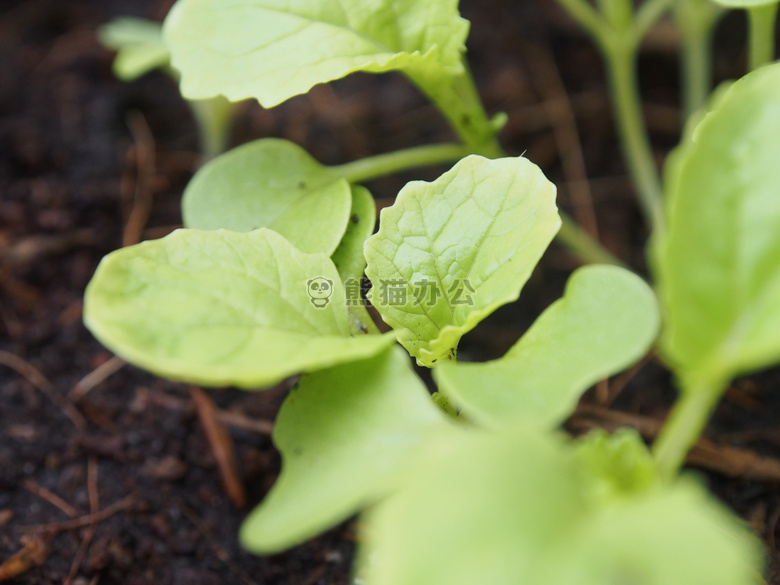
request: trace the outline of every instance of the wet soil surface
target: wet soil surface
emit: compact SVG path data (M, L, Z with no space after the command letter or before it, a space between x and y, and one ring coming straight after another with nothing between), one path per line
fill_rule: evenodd
M235 444L240 483L248 495L244 506L231 502L196 408L191 387L154 378L130 366L120 367L82 326L82 294L101 256L129 242L162 236L180 224L179 201L184 185L200 163L195 126L172 81L158 72L126 85L111 77L111 54L98 46L95 27L123 14L162 20L170 0L3 0L0 9L0 571L17 571L14 582L32 584L330 584L347 583L357 533L353 521L284 554L261 558L241 550L236 535L242 519L270 488L280 468L269 434L270 423L292 382L256 394L223 389L208 392ZM597 225L600 239L613 252L643 272L645 233L616 142L600 60L590 43L550 0L462 2L462 13L473 22L469 44L472 67L489 111L510 114L501 140L511 154L525 153L559 185L561 206L587 225ZM395 149L453 138L445 123L400 75L356 75L267 111L254 104L244 105L233 127L232 144L278 135L303 145L322 162L332 164ZM735 383L708 430L709 447L696 463L708 473L715 492L766 539L772 565L780 503L773 457L780 457L778 372L771 372ZM589 393L569 427L576 433L596 425L635 424L650 438L674 398L673 384L652 357L644 366ZM575 260L554 244L517 303L502 309L463 341L462 356L480 360L500 356L539 312L559 295ZM649 42L641 63L646 114L660 161L680 132L674 34L662 26ZM731 18L719 36L718 79L740 74L739 21ZM380 204L388 204L407 179L433 179L443 169L426 169L369 184ZM585 168L578 167L574 153L581 153Z

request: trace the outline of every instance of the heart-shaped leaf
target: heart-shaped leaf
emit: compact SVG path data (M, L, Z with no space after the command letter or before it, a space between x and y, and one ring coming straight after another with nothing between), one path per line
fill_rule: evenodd
M518 425L518 421L550 427L560 424L573 411L580 396L592 384L623 369L637 360L647 351L658 333L660 319L658 307L652 290L638 277L625 269L612 266L592 265L578 269L570 278L563 298L552 304L504 357L485 364L444 362L434 370L434 376L441 389L470 418L482 424L494 427Z
M274 231L264 229L252 232L180 230L160 240L151 241L117 251L103 259L85 294L84 321L99 341L128 361L163 376L205 385L233 385L249 389L273 385L288 376L374 355L393 342L390 336L351 337L343 287L333 263L325 254L303 254Z
M421 365L430 366L443 359L452 359L461 336L501 305L516 300L523 285L561 224L555 204L555 189L538 167L522 157L491 160L473 155L464 159L434 182L411 182L402 189L394 205L382 211L379 231L366 242L367 274L374 285L369 297L385 321L394 328L400 342Z
M746 76L723 92L675 158L674 173L669 173L667 206L668 228L657 248L655 268L666 320L662 343L663 353L683 380L684 387L700 384L711 387L723 387L732 376L770 365L780 359L780 200L777 193L780 182L780 142L780 109L776 98L780 93L780 65L770 65Z
M412 370L408 356L401 348L393 348L365 361L355 362L304 376L285 402L278 416L274 431L274 440L283 457L282 474L264 502L252 512L242 527L241 538L243 545L256 552L273 553L299 543L320 533L395 490L402 483L403 473L430 432L450 423L433 403L424 385Z
M423 78L426 71L438 76L443 71L462 72L461 56L469 24L458 16L457 0L433 0L421 3L415 0L380 0L373 2L344 2L333 0L179 0L168 15L164 28L165 38L172 51L172 64L182 73L182 93L189 98L204 98L222 94L234 101L255 97L266 107L272 107L295 95L307 92L313 85L337 79L356 71L379 72L401 69Z
M187 227L208 230L225 229L244 232L266 227L279 233L301 250L309 253L322 252L329 255L337 248L349 221L352 198L349 183L334 171L318 163L303 149L291 142L277 139L262 139L238 147L212 160L197 172L186 188L182 204L183 221Z

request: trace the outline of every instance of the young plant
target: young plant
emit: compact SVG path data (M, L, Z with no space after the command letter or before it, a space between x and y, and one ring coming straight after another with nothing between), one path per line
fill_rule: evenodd
M156 373L197 383L255 388L271 385L297 372L306 372L280 412L274 438L284 457L283 473L266 502L249 516L241 536L252 550L274 552L309 538L365 508L416 488L420 457L444 441L512 441L518 427L543 444L549 440L567 461L572 447L552 436L553 428L571 413L580 394L595 381L623 369L641 357L658 333L658 314L654 295L641 279L615 266L589 266L574 273L564 298L549 308L504 359L480 366L454 362L459 338L499 305L515 300L535 264L559 227L554 188L535 165L522 158L489 160L472 154L433 183L411 182L382 214L379 231L363 244L363 238L347 238L341 254L358 274L364 268L375 285L369 297L394 331L388 335L350 333L348 306L364 302L350 295L327 251L340 249L328 238L316 244L325 250L306 254L268 227L246 232L186 229L159 240L116 251L103 260L86 294L85 321L96 336L118 354ZM433 366L442 394L461 410L460 424L436 407L400 349L390 347L397 338L422 365ZM293 236L310 223L307 214L289 216L284 226ZM469 399L469 391L494 386L491 395ZM550 480L567 484L575 467ZM540 530L539 522L523 524L522 530Z
M656 338L661 323L655 296L642 279L615 265L589 265L572 273L563 298L548 308L504 357L480 365L457 362L458 340L499 306L514 301L560 225L553 186L536 166L522 158L504 158L496 136L503 120L486 116L465 64L463 45L468 28L453 0L362 3L178 0L164 26L165 42L187 98L255 98L268 107L354 71L401 71L440 108L462 143L431 145L326 168L289 141L259 140L226 153L204 166L191 181L183 199L184 231L112 253L103 261L85 295L85 322L102 343L137 365L176 380L257 389L303 373L279 413L273 437L283 456L282 475L264 502L248 516L240 537L249 549L267 554L292 546L361 511L363 531L356 574L369 585L463 585L483 582L705 584L754 583L762 562L757 540L678 468L732 377L780 361L780 204L777 195L780 121L774 96L780 95L780 64L764 67L714 95L707 113L694 116L681 146L667 162L664 197L641 119L635 69L638 44L651 25L672 6L688 40L689 63L707 61L706 43L721 9L693 10L702 0L649 0L636 10L628 0L601 0L596 8L582 0L560 0L596 38L608 63L621 135L653 233L651 254L664 321L658 348L680 381L681 397L651 453L633 431L569 439L557 430L588 386L638 361ZM375 235L373 198L359 183L403 168L463 159L433 183L410 182L382 215ZM615 261L564 219L564 237L586 258ZM381 336L366 309L360 281L364 271L373 286L366 297L393 331ZM410 367L408 355L432 370L439 392L432 398ZM709 90L706 75L689 84L688 108L694 110ZM752 27L766 49L766 28Z
M170 52L162 37L162 26L158 23L139 18L121 17L101 27L98 32L99 40L104 46L117 52L113 65L113 70L116 77L124 81L132 81L154 70L160 69L178 81L177 72L170 67ZM212 158L224 152L228 142L231 119L236 106L220 95L204 100L186 100L200 131L201 151L208 158Z
M667 171L667 231L657 244L655 272L667 322L659 347L679 379L682 397L654 449L664 473L674 473L687 451L701 432L710 413L733 378L780 362L780 200L777 195L780 176L776 162L780 153L777 138L780 127L780 112L776 101L780 91L780 65L776 64L759 69L716 94L711 108L670 159Z

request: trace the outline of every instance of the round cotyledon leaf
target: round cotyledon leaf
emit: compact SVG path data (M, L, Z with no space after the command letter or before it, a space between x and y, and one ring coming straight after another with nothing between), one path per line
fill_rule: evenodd
M292 375L374 355L393 342L391 336L367 335L352 338L343 287L333 262L323 254L304 254L274 231L263 229L251 232L179 230L166 237L119 250L104 258L85 292L84 323L105 346L133 364L168 378L213 386L232 385L249 389L270 386Z
M369 299L385 321L393 327L399 341L421 365L430 367L440 360L453 358L461 336L501 305L516 300L523 285L560 226L555 200L556 190L536 165L521 157L492 160L474 155L465 158L434 182L412 181L401 190L394 205L381 211L379 232L366 241L367 275L373 284Z
M301 250L310 253L320 252L330 255L338 246L346 230L352 204L351 188L348 182L331 169L318 163L305 150L291 142L279 139L261 139L238 147L212 160L197 172L186 188L182 204L185 227L208 230L224 229L246 232L265 227L276 231Z
M551 428L559 424L573 412L579 398L590 385L631 365L647 351L657 336L660 324L658 304L650 287L635 274L615 266L589 265L574 272L570 278L563 298L555 302L539 317L525 334L502 358L484 363L443 362L433 372L440 389L468 418L490 427L515 426L521 422Z

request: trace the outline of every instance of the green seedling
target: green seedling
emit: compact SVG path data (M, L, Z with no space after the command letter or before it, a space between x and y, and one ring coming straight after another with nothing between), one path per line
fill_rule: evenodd
M452 432L478 435L485 405L472 406L462 395L461 367L454 360L459 338L499 306L516 299L530 271L560 226L555 206L555 189L534 164L523 158L486 159L472 154L432 183L411 182L381 217L379 232L365 241L345 228L341 246L323 238L319 252L304 253L268 226L248 231L184 229L162 239L119 250L105 258L86 293L85 321L96 336L118 354L161 375L203 384L263 388L296 373L305 372L279 414L274 438L284 457L284 473L264 504L249 516L241 537L252 550L275 552L310 537L415 482L414 461L428 443ZM640 358L657 335L659 319L654 295L641 279L619 266L593 265L576 271L565 297L543 314L518 346L535 364L552 363L578 342L588 347L587 354L559 365L559 371L545 379L535 368L523 368L513 351L502 360L515 369L513 383L502 390L509 401L525 395L526 406L497 415L503 423L485 425L502 434L502 427L528 426L545 436L576 407L576 399L595 379L618 372ZM394 330L386 335L363 333L368 327L350 329L350 304L364 301L349 294L329 251L353 266L365 266L374 286L369 296ZM459 422L441 412L410 367L408 354L391 346L397 339L422 366L454 368L440 385L440 393L460 411ZM282 227L295 237L311 218L294 213ZM310 292L314 280L330 284L326 296ZM488 372L478 383L496 383Z
M660 347L681 382L682 399L655 449L667 470L675 470L687 450L700 433L707 418L733 377L772 365L780 359L780 200L778 193L780 174L776 162L780 153L777 138L780 127L780 108L776 100L780 90L780 65L775 64L757 70L717 94L711 108L673 156L667 176L667 213L670 227L658 246L655 271L667 321Z
M780 361L780 166L780 106L780 65L759 66L772 60L776 3L721 2L750 10L750 75L710 97L710 37L725 8L702 0L648 0L637 7L627 0L559 0L596 40L606 60L622 142L652 234L650 250L656 293L556 210L554 187L530 160L505 156L496 138L504 117L485 114L463 56L468 23L459 16L455 0L354 2L254 0L178 0L165 23L130 53L119 53L116 66L140 70L169 58L187 99L256 99L267 108L352 72L400 71L440 108L460 143L421 146L328 168L286 140L261 139L218 156L198 171L183 195L184 228L165 238L116 251L103 260L85 295L85 321L93 333L117 354L159 375L205 385L260 389L301 374L278 415L273 438L283 457L282 475L262 504L250 513L239 535L246 548L263 554L285 550L360 512L362 534L355 576L368 585L461 585L520 582L567 584L612 583L738 585L758 582L763 557L755 538L693 479L678 470L731 379ZM680 398L652 450L631 430L570 439L559 430L589 386L638 362L661 332L656 349L680 382ZM662 185L640 113L635 67L639 44L652 25L670 8L683 36L685 106L691 117L681 145L668 159ZM502 358L479 364L457 361L459 339L498 307L515 301L541 255L556 234L585 260L600 262L574 271L562 298L550 306ZM459 161L434 182L410 182L382 213L376 234L374 199L361 183L402 169ZM411 359L431 370L438 391L433 397L411 367ZM382 335L367 310L370 302L391 331ZM360 281L365 274L373 287L364 297Z
M113 65L113 71L117 78L130 82L158 68L177 80L178 76L170 66L170 52L162 37L162 26L158 23L139 18L121 17L101 27L98 34L100 42L104 46L117 52ZM220 95L209 99L197 100L187 100L200 132L201 150L208 159L223 153L227 146L231 120L236 106Z

